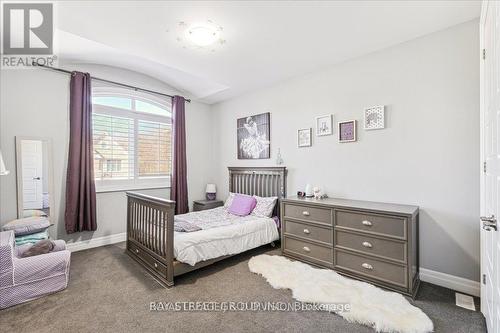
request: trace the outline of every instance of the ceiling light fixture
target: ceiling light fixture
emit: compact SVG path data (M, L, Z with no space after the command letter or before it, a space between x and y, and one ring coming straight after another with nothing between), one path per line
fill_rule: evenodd
M221 36L223 31L223 27L216 24L211 20L206 20L208 21L189 24L184 21L179 22L177 26L176 37L177 42L181 43L184 48L190 48L206 50L213 52L219 47L220 47L227 42Z
M186 34L188 39L194 44L201 47L205 47L214 43L219 37L219 31L215 27L204 25L195 25L186 30Z

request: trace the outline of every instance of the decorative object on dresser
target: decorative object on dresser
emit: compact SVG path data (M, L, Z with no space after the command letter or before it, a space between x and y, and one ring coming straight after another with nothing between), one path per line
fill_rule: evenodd
M193 211L199 211L216 208L224 205L224 202L221 200L197 200L193 201Z
M237 135L238 155L238 159L266 159L270 158L270 112L237 119Z
M322 116L316 117L316 136L320 136L331 135L333 132L333 115L324 115L326 116Z
M385 105L376 106L370 107L364 109L364 130L385 129Z
M207 184L206 187L206 199L209 200L215 200L216 198L216 185L214 184Z
M308 197L312 197L314 196L313 189L312 185L308 183L307 185L306 183L305 196Z
M419 210L418 206L391 204L330 198L319 200L293 197L282 200L281 207L282 235L282 251L284 255L315 265L332 269L344 275L369 282L382 287L415 297L420 282L419 276L418 223Z
M312 130L311 128L307 128L305 129L299 129L298 132L298 147L308 147L312 146L312 141L311 136L312 138Z
M348 121L338 122L338 134L339 142L341 143L350 142L354 142L357 140L356 131L356 120L352 120Z

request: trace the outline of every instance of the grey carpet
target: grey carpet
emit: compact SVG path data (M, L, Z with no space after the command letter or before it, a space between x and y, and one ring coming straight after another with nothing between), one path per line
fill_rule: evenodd
M374 332L371 328L347 322L338 315L320 312L149 312L149 302L202 301L246 301L294 302L290 291L273 289L262 277L249 272L247 264L251 257L262 253L279 254L278 250L267 247L256 249L177 278L175 288L164 289L137 264L124 253L124 243L72 253L70 286L64 291L24 304L0 311L0 327L3 332L216 332ZM436 332L486 332L485 323L482 314L454 306L454 291L424 283L414 304L419 307L433 320Z

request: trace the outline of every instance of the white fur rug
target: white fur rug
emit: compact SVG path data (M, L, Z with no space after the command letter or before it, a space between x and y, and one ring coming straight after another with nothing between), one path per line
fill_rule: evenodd
M433 323L422 310L412 305L400 294L383 290L370 284L346 278L331 270L314 268L301 262L293 261L281 256L260 255L250 259L249 264L250 271L261 275L276 289L292 289L293 297L299 301L311 303L333 304L337 303L350 304L350 310L336 313L349 321L363 324L372 327L378 332L397 332L420 333L433 331Z

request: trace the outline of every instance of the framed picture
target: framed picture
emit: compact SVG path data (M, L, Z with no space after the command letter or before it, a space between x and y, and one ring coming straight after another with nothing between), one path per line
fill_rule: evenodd
M307 147L312 146L312 128L307 128L305 129L299 129L298 132L298 147Z
M348 121L338 122L338 134L339 142L343 143L348 142L352 142L356 141L357 137L356 136L356 120L352 120Z
M385 128L385 106L381 105L382 106L375 106L364 109L364 129L367 130L381 129Z
M237 119L237 137L238 159L266 159L270 158L270 113L265 113L261 114L255 115Z
M322 116L316 117L316 136L319 136L332 135L333 131L333 115L324 115L326 116Z

